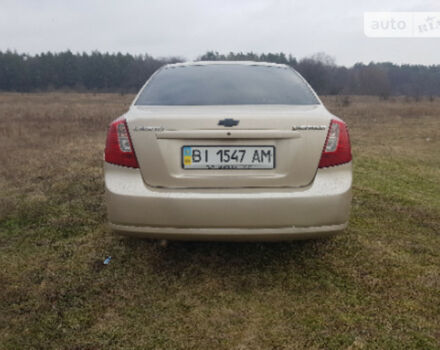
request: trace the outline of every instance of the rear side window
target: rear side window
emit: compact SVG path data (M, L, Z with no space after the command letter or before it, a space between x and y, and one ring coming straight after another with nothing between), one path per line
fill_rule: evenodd
M309 87L295 71L287 67L233 64L211 64L205 65L166 67L158 72L145 87L136 101L134 105L227 105L266 104L305 105L320 104Z

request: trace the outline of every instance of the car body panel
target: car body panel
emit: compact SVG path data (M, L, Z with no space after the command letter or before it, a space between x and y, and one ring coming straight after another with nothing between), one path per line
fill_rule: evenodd
M134 106L125 116L144 181L148 186L179 188L262 187L295 187L306 186L313 180L321 155L332 115L322 106L301 106L264 105L260 106L196 106L168 107L156 106L140 107ZM275 146L277 159L282 159L274 169L218 170L207 171L201 170L185 171L181 165L181 148L186 145L247 146ZM226 117L230 117L241 122L235 127L227 128L217 124ZM310 126L309 130L294 130L296 127Z
M123 227L128 232L149 236L155 230L169 232L174 228L177 234L186 232L182 228L201 230L210 228L225 229L223 236L227 238L227 233L233 234L241 231L259 229L275 232L280 229L287 238L285 228L292 229L292 238L303 229L307 233L312 233L307 227L315 227L317 232L321 232L324 227L333 226L337 232L348 221L350 208L352 179L351 170L351 162L343 165L319 170L312 185L294 190L289 188L277 189L161 189L146 186L138 169L132 169L110 164L105 164L106 197L108 205L108 216L113 228ZM188 231L181 238L191 236L192 231ZM193 238L198 238L196 232Z

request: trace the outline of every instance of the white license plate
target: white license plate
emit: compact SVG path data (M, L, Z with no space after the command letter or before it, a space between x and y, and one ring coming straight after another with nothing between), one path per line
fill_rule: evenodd
M273 169L275 166L275 146L197 146L189 145L182 147L182 167L185 169Z

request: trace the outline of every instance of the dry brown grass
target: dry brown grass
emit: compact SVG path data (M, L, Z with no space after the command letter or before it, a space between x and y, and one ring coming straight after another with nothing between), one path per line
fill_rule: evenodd
M115 236L106 229L103 203L102 156L107 123L125 111L133 97L113 94L9 94L0 94L0 137L3 145L0 157L0 349L18 349L215 348L234 349L303 348L407 348L436 349L440 344L440 100L414 102L399 98L384 101L371 97L350 97L349 104L340 97L323 98L328 108L349 123L355 158L355 174L353 212L350 227L346 233L329 240L273 244L173 243L164 249L153 242ZM114 256L112 262L105 268L101 261L108 255Z

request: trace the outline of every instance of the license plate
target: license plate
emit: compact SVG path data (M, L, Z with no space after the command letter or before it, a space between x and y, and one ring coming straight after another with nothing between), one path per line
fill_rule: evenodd
M185 169L273 169L275 166L275 146L191 146L182 146L182 167Z

